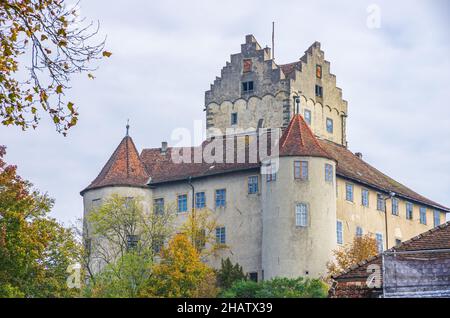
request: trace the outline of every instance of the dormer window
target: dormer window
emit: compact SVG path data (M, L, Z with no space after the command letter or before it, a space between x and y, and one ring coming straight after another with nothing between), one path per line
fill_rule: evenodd
M311 125L311 111L307 109L305 109L304 112L304 118L308 125Z
M249 81L245 82L242 82L242 91L245 93L252 92L254 88L254 84L253 81Z

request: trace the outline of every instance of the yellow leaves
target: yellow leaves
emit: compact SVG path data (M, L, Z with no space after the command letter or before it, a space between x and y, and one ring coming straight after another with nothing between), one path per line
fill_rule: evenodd
M25 97L25 100L31 103L33 100L33 95L29 94L29 95Z
M58 46L62 47L66 47L67 45L67 41L65 40L61 40L58 42Z
M63 90L62 92L62 89L63 88L62 85L58 85L56 88L56 90L55 90L57 94L62 94Z
M88 78L93 80L94 79L95 79L94 75L90 73L86 74L88 75Z
M44 34L42 34L41 37L41 41L44 41L48 39L48 37Z
M72 102L68 102L67 107L70 111L72 113L74 113L74 107L73 109L74 104Z
M103 51L102 55L105 57L109 57L113 54L112 53L107 51Z

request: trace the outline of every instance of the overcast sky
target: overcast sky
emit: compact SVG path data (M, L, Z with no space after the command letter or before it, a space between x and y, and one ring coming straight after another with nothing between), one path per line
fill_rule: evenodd
M57 200L52 216L67 224L82 216L82 198L78 193L95 178L125 134L126 119L130 119L132 136L139 150L146 147L159 147L162 140L169 141L173 128L184 127L192 129L194 120L204 120L204 93L233 53L239 52L246 34L253 34L262 46L271 45L271 22L276 21L276 61L280 64L297 61L314 41L319 41L348 103L348 138L350 150L362 152L365 160L380 170L419 193L446 206L450 206L450 35L449 1L250 1L137 1L81 0L81 14L92 20L100 20L102 34L107 35L107 49L114 54L102 63L93 82L85 76L73 79L70 96L79 108L80 118L78 125L65 137L56 133L53 127L45 118L37 130L25 133L15 128L0 127L0 143L7 146L7 162L18 165L19 174L34 183L36 187ZM368 28L368 8L374 2L381 11L379 28Z

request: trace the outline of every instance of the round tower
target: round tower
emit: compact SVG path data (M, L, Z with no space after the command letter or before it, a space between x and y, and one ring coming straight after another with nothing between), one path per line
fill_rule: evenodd
M265 173L262 191L263 222L262 257L262 267L264 271L264 279L269 279L273 277L297 277L301 276L317 278L326 274L326 264L332 257L332 251L336 246L336 162L320 145L301 115L296 114L280 139L279 146L279 158L262 164ZM271 175L267 168L269 162L276 173Z
M91 252L90 262L91 270L97 272L105 265L101 258L96 256L100 246L104 246L102 241L92 233L92 227L87 220L90 212L95 208L102 204L107 199L114 194L129 198L143 198L144 209L150 209L145 203L152 202L151 191L146 184L149 178L148 174L132 139L128 134L128 125L127 127L127 134L118 146L95 180L79 194L82 194L84 208L83 219L85 220L83 232L84 243Z

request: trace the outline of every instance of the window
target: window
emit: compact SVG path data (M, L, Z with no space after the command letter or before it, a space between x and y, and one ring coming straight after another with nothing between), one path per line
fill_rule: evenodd
M361 202L363 206L368 207L369 205L369 191L366 189L362 189L361 196L363 197L361 198L362 202Z
M315 85L315 95L318 97L323 97L323 90L322 86L318 85Z
M137 247L139 239L138 235L127 235L127 250L132 249L136 247Z
M380 233L376 233L376 240L378 252L381 253L383 250L383 235Z
M400 245L402 241L400 240L402 239L395 239L395 245L398 246Z
M329 118L327 118L326 121L326 129L328 133L333 133L333 120Z
M253 194L258 193L258 176L249 176L248 179L248 192L249 194Z
M306 161L294 161L294 177L295 179L304 180L308 180L308 162Z
M181 195L178 195L177 204L178 202L178 211L179 213L186 212L187 210L187 195L185 194Z
M333 180L333 166L330 164L325 164L325 181L330 182L334 181Z
M362 237L363 235L363 231L362 227L358 226L356 228L356 236L358 237Z
M243 62L243 73L247 73L251 71L252 69L252 59L244 59Z
M343 244L343 226L341 221L337 221L337 243L339 244Z
M316 67L316 77L318 78L322 78L322 66L317 64Z
M304 118L308 125L311 125L311 111L306 109L304 111Z
M164 237L161 235L157 235L154 239L152 243L152 247L154 254L159 254L161 251L162 247L164 243Z
M271 164L267 164L269 165L266 165L266 181L268 182L275 181L277 176L276 174L275 167L275 166Z
M215 204L216 208L221 207L225 207L226 203L226 190L224 189L218 189L217 191L216 189L215 200Z
M348 183L346 185L346 200L352 202L353 202L353 185Z
M382 194L378 193L377 194L377 210L382 211L386 210L385 209L385 205L384 207L385 201Z
M433 215L434 227L436 227L440 225L440 212L436 210L434 212L433 210Z
M242 85L242 89L244 93L248 92L252 92L254 88L254 84L253 81L249 81L247 82L243 82Z
M258 273L256 272L250 272L249 275L249 279L252 281L257 282L258 280Z
M162 198L158 198L154 200L154 213L160 215L164 214L164 199Z
M307 204L303 203L298 203L300 204L296 204L295 214L296 220L296 226L303 227L307 227L308 217L308 208Z
M409 202L406 202L406 219L412 220L413 218L413 204Z
M427 224L426 213L426 208L424 207L420 207L420 223L423 224Z
M205 208L206 202L205 192L197 192L196 194L195 201L195 205L197 209L200 209Z
M236 113L231 113L231 125L236 125L238 121L238 114Z
M217 227L216 230L216 242L219 244L225 244L226 242L226 238L225 227Z
M399 202L397 198L392 198L392 215L394 215L398 216L399 214Z

